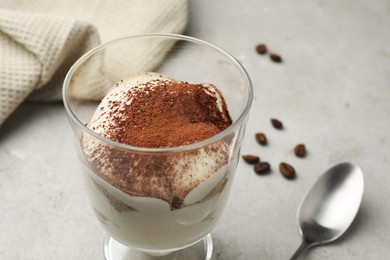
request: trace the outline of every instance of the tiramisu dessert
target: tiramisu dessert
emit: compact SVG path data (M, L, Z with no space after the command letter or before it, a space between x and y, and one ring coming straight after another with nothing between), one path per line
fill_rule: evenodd
M208 233L215 225L225 206L232 179L231 173L237 164L238 156L231 153L229 148L233 138L217 138L213 142L207 141L188 150L188 145L204 141L218 134L232 124L225 100L218 89L213 84L193 84L182 81L177 81L156 73L149 72L134 75L115 84L101 102L87 126L96 133L113 141L105 142L85 133L81 137L89 195L94 209L99 219L113 238L129 246L149 251L178 249L196 242ZM175 150L156 149L152 151L144 148L171 148ZM122 147L114 142L127 145Z

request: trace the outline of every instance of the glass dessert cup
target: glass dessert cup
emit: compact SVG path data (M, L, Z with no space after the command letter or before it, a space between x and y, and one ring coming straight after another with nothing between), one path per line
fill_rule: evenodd
M65 108L74 133L74 138L90 202L98 220L107 233L104 243L104 254L107 259L210 259L212 252L212 241L210 233L220 218L227 203L239 157L239 153L253 96L252 84L246 71L235 58L220 48L198 39L179 35L149 34L123 38L104 44L93 49L80 58L69 71L64 82L63 95ZM112 141L94 132L86 126L106 93L115 83L141 72L155 72L177 80L193 83L210 83L216 85L224 97L233 122L231 126L204 141L179 147L161 148L149 148L132 146ZM188 180L188 170L199 173L210 172L198 185L187 192L182 198L151 195L147 193L134 193L125 185L134 185L137 181L147 189L153 186L157 190L168 191L173 194L180 193ZM130 172L135 174L131 177L125 175Z

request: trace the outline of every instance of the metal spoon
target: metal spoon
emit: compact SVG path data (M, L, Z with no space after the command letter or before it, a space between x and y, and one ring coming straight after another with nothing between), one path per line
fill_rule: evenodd
M341 236L349 227L356 215L361 203L364 187L363 173L359 167L350 163L341 163L331 168L321 176L308 192L302 201L299 207L297 216L301 234L303 239L301 244L290 260L298 259L301 254L307 249L313 246L330 242L335 240Z

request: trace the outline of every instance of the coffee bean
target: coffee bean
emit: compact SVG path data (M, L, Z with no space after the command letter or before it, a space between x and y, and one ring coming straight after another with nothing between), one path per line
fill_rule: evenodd
M270 164L267 162L258 162L260 163L256 163L254 167L254 170L257 174L262 175L263 175L270 172L270 168L271 168Z
M256 49L257 53L262 54L262 55L267 53L267 48L265 44L258 44L256 47Z
M285 178L290 179L294 179L296 176L295 170L290 164L283 162L282 161L279 165L279 168L280 172Z
M243 155L242 157L246 163L247 162L249 164L255 164L259 162L260 160L261 159L257 156L253 155Z
M274 128L279 129L283 129L283 123L277 119L273 118L272 117L271 122Z
M304 144L299 144L294 148L294 152L296 156L301 158L305 157L306 153L306 148Z
M256 139L259 144L263 145L267 145L267 139L265 134L263 133L257 133L255 136Z
M273 53L270 54L270 58L273 62L277 63L281 63L282 61L282 57L280 55Z

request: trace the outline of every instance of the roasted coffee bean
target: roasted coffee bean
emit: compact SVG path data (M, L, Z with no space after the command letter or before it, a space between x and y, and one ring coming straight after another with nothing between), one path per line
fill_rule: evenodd
M285 178L290 179L294 179L296 176L295 170L290 164L283 162L282 161L279 165L279 170L280 172Z
M260 162L256 164L255 163L254 170L257 174L262 175L270 172L271 167L269 163L267 162Z
M263 145L267 145L267 139L265 134L263 133L257 133L255 136L256 139L259 144Z
M273 118L272 117L271 122L274 128L279 129L283 129L283 123L277 119Z
M296 156L301 158L305 157L306 153L306 148L304 144L299 144L294 148L294 152Z
M267 53L267 48L265 44L258 44L256 47L256 49L257 53L262 54L262 55Z
M249 164L255 164L259 162L260 160L261 159L257 156L253 155L243 155L242 157L246 163L247 162Z
M277 63L281 63L282 61L282 57L280 55L273 53L270 54L270 58L273 62Z

